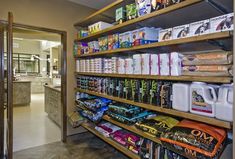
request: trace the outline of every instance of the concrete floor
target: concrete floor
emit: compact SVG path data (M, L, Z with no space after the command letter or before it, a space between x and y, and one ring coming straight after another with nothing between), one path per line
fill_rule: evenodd
M44 94L32 94L31 97L31 102L30 106L15 106L13 112L13 124L14 122L13 130L14 134L13 135L13 146L14 152L17 151L30 148L33 147L42 145L58 141L62 140L61 139L61 132L59 127L47 117L47 113L44 112Z
M57 142L45 145L32 148L20 151L14 153L13 158L16 159L127 159L124 155L117 151L109 145L105 143L98 138L87 132L79 135L73 136L68 138L68 142L67 143Z

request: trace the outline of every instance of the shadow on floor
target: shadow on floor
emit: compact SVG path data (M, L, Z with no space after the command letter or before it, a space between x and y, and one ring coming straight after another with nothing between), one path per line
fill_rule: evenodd
M70 137L68 139L67 143L57 142L45 145L27 149L25 150L14 152L14 159L127 159L124 155L117 151L111 146L107 144L98 138L89 133L82 133L82 134Z

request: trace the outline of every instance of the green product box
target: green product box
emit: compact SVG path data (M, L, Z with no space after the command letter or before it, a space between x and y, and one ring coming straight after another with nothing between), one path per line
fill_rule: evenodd
M126 6L126 14L127 20L129 20L133 19L137 17L137 8L135 3L127 5Z
M125 18L126 13L126 9L125 11L124 7L119 7L121 8L116 9L116 22L123 23L121 22L125 21L126 17Z

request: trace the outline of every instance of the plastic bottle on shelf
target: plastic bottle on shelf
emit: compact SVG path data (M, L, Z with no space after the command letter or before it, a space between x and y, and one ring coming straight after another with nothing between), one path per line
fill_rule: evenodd
M190 84L184 83L174 83L173 86L173 100L172 105L173 109L181 111L188 112L189 110L189 102L190 96L189 98L190 94L189 92L190 88Z
M230 121L232 122L233 120L233 84L225 84L220 87L219 90L218 100L215 105L216 113L216 118L223 120Z
M190 87L190 112L196 114L202 115L210 117L215 117L215 104L217 100L217 97L216 93L215 88L202 82L193 82Z

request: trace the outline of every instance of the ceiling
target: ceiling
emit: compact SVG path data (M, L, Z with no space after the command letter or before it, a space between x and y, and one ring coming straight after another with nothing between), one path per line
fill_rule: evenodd
M100 9L112 3L113 2L115 2L115 0L97 0L99 1L95 0L68 0L68 1L79 4L92 8L96 9Z

